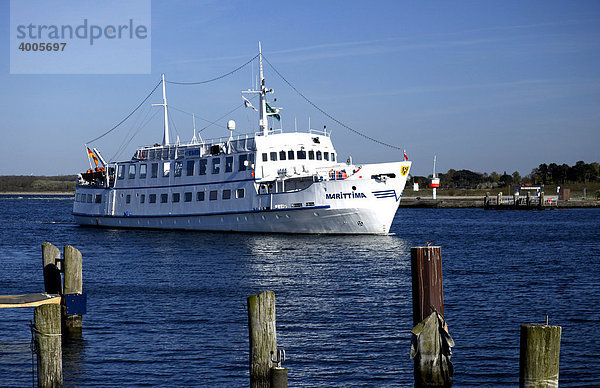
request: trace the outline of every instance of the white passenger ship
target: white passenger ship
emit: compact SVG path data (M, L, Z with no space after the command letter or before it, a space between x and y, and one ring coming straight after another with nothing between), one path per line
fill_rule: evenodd
M389 232L403 192L411 164L404 155L403 161L372 164L353 164L351 160L341 162L327 131L290 132L268 129L268 117L279 113L268 105L267 94L274 92L265 86L262 64L262 55L259 49L260 89L246 91L260 95L259 133L204 141L193 138L189 144L172 144L169 140L168 114L164 75L162 79L164 122L163 143L137 149L131 160L106 163L96 148L90 156L101 161L102 167L79 174L73 211L76 222L85 225L108 227L292 233L353 234L385 234ZM234 130L235 123L229 121L228 128Z

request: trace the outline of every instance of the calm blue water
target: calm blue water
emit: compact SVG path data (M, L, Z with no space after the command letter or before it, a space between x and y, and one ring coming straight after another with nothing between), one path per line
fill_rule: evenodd
M600 210L508 211L486 211L478 209L400 209L390 236L298 236L92 229L75 226L70 215L72 199L0 197L0 263L0 294L32 293L42 291L41 242L48 241L60 247L69 243L82 251L84 258L84 290L88 296L88 314L84 316L83 339L64 344L63 366L66 386L134 386L143 385L248 387L248 342L246 296L268 289L276 292L278 344L287 350L290 387L396 387L411 386L413 364L409 357L412 314L410 274L410 248L432 240L442 246L446 319L456 344L454 349L455 387L518 385L519 324L542 323L549 314L551 323L562 326L560 384L565 387L600 386ZM28 386L32 383L29 322L34 313L29 309L0 309L0 386Z

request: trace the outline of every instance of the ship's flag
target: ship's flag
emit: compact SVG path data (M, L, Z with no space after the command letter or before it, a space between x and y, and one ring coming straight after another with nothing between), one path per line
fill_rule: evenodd
M86 146L88 153L88 157L92 158L94 161L96 168L98 165L98 159L94 153L87 147Z
M246 108L250 108L256 111L258 111L252 104L248 99L243 96L242 96L244 103L244 104Z
M267 114L273 117L279 121L280 121L280 115L278 114L279 110L280 109L274 108L276 109L272 108L269 104L266 104L266 106Z
M406 153L406 150L404 150L404 154L403 157L404 155L404 160L407 161L408 159L408 157Z

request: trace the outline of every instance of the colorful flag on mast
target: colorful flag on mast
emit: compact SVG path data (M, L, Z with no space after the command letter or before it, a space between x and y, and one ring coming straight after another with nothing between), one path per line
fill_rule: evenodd
M94 153L88 148L90 147L86 147L88 152L88 157L92 158L94 161L96 168L98 165L98 159Z
M250 108L256 111L258 111L252 104L248 99L243 96L242 96L244 103L245 107Z
M404 160L407 161L408 159L408 157L406 153L406 150L404 150L404 154L403 157L404 155Z
M266 110L268 115L271 116L272 116L279 121L280 121L280 115L278 114L279 110L278 108L273 108L268 104L266 104Z

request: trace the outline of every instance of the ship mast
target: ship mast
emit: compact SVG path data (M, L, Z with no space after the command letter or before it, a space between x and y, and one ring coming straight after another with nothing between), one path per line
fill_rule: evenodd
M268 125L266 105L266 94L268 91L265 87L265 82L263 72L262 53L261 46L261 42L259 42L259 65L260 87L260 118L259 123L262 134L265 136L268 134Z
M168 145L170 144L170 140L168 121L168 114L166 94L165 80L165 76L163 72L162 77L162 85L163 99L163 103L161 104L152 104L152 106L162 106L164 109L164 129L162 145Z

